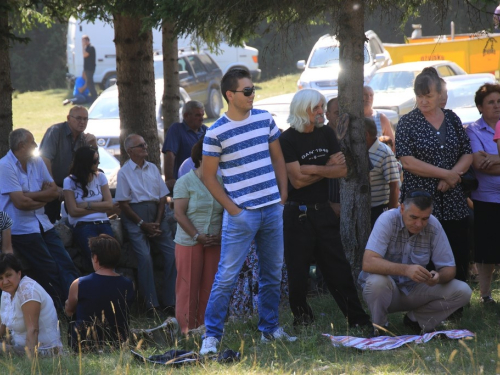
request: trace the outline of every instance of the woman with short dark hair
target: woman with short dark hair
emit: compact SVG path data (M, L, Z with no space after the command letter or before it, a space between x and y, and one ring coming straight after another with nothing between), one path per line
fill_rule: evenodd
M467 279L469 263L469 253L467 237L467 219L469 215L465 194L460 184L462 174L466 172L472 163L472 152L469 139L458 116L452 111L440 107L442 89L442 84L436 70L431 67L423 70L416 78L414 84L414 90L416 97L417 107L406 115L402 116L396 129L396 157L402 162L404 173L404 178L401 190L401 201L407 192L416 189L424 189L432 194L434 202L433 215L437 217L446 233L454 255L456 264L456 278L463 281Z
M103 233L112 236L113 232L106 212L112 210L113 206L112 198L106 176L98 170L99 160L99 155L96 150L88 146L83 146L76 151L74 157L69 176L65 178L63 187L65 199L65 206L68 212L68 218L70 225L74 226L73 233L76 242L85 255L86 268L91 269L91 254L89 246L89 238L97 236Z
M57 316L53 301L46 291L35 281L28 277L22 275L20 261L12 254L0 254L0 287L2 291L0 311L0 337L4 338L9 330L11 340L4 346L6 351L13 351L19 354L25 353L25 347L32 356L36 352L40 355L50 355L59 353L62 347Z
M65 305L65 312L69 317L76 313L75 320L70 323L69 330L70 347L77 352L80 347L90 351L100 349L104 346L118 347L128 339L129 329L129 309L134 299L134 292L133 283L128 279L116 273L114 269L119 262L121 250L117 240L106 234L100 234L99 237L89 238L89 246L92 256L92 262L95 272L87 276L81 277L73 282L70 288L69 295Z
M475 102L481 117L474 123L468 126L466 131L470 139L473 153L473 165L479 184L477 190L470 193L474 206L474 239L475 247L474 256L477 267L481 298L481 302L485 304L496 303L491 296L491 283L495 264L500 263L500 249L496 232L500 226L500 160L497 146L494 141L495 132L498 128L497 124L500 118L500 84L484 84L476 91Z

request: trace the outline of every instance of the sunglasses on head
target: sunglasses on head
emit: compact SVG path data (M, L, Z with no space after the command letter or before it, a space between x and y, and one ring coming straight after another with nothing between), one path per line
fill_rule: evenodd
M255 86L251 86L253 87L246 87L242 90L238 91L239 90L228 90L235 93L237 92L241 92L246 96L248 97L255 93Z

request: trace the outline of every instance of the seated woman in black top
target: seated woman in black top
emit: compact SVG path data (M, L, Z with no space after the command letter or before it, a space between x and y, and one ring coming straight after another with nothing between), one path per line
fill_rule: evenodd
M75 320L69 324L69 335L70 345L75 351L79 351L79 343L81 343L81 348L88 351L100 349L104 346L118 347L128 339L129 327L129 310L134 298L133 282L113 271L120 258L120 246L116 239L106 234L101 234L88 240L91 253L94 273L75 280L71 285L68 298L65 305L65 312L69 317L76 313Z

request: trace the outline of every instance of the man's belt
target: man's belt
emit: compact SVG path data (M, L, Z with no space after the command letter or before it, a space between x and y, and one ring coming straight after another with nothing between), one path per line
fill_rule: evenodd
M76 223L75 227L86 225L97 225L106 224L110 224L110 221L108 220L99 220L95 221L80 221Z
M315 203L309 203L305 204L301 202L289 201L288 200L285 204L285 205L296 206L306 206L308 210L309 209L319 210L321 209L329 206L329 202Z

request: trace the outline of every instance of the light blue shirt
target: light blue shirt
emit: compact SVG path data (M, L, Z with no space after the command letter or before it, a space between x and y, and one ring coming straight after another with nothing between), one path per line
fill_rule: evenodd
M13 192L36 192L41 191L44 182L54 182L46 167L41 157L34 157L29 160L27 164L27 172L24 171L19 160L15 156L11 150L0 160L0 211L6 211L13 221L13 225L11 231L12 235L19 235L36 233L40 233L40 223L45 231L51 230L53 226L44 212L44 207L34 210L20 210L15 207L11 199L9 194Z

